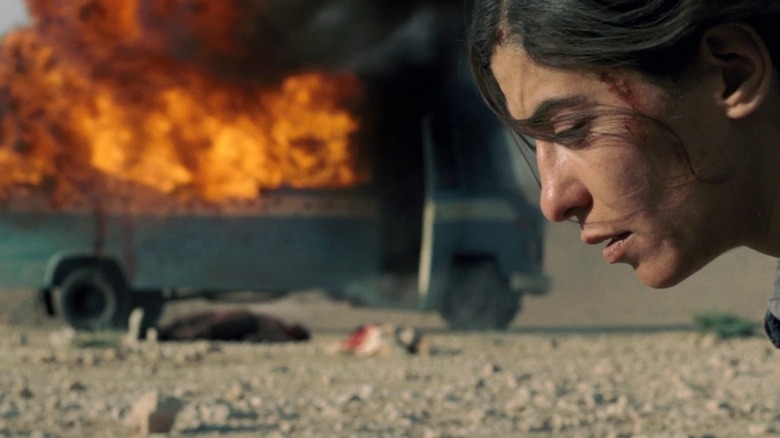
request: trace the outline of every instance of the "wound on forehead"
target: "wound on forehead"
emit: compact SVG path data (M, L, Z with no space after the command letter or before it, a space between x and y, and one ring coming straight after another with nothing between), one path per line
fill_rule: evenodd
M630 107L633 109L637 109L637 104L636 97L631 87L626 79L622 77L615 77L614 75L607 72L602 72L599 77L600 81L606 84L609 88L609 90Z

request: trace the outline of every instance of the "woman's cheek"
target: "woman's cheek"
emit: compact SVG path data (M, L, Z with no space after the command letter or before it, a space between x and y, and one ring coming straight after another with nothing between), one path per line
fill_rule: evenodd
M646 168L641 162L632 161L624 162L619 171L613 173L611 178L609 178L609 187L604 187L603 192L608 194L603 201L614 210L628 212L633 212L646 209L651 186L647 177Z
M625 145L618 146L613 147L601 147L593 150L589 162L598 163L590 168L591 192L595 203L601 203L615 212L632 212L643 207L648 195L649 186L647 175L647 166L645 158L633 148Z

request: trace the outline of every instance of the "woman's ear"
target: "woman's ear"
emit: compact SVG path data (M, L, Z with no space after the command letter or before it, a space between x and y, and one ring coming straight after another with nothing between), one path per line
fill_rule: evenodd
M734 119L744 118L753 113L765 100L769 92L773 77L772 59L763 40L751 26L739 23L731 23L712 27L702 36L700 52L705 64L710 67L715 67L718 76L719 88L716 98L728 117Z

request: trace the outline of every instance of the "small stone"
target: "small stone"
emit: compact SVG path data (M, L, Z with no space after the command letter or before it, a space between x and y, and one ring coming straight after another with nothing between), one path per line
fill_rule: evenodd
M371 385L362 385L357 393L357 396L362 400L366 400L370 398L374 393L375 391L375 387Z
M29 399L33 398L34 394L33 393L27 385L23 385L19 387L18 387L16 391L17 396L25 399Z
M528 388L522 387L517 389L511 399L506 403L505 408L508 410L521 410L525 408L529 405L531 401L533 396L531 392Z
M699 338L697 343L700 348L711 348L720 343L721 341L715 333L706 333Z
M72 342L76 335L76 331L72 327L68 327L61 330L51 332L49 336L49 341L52 347L56 349L63 349L68 348L72 346Z
M487 364L483 367L480 375L484 378L488 378L492 376L494 374L502 370L499 364L490 363L492 364Z
M717 414L720 409L720 402L717 400L708 400L705 404L705 409L712 414Z
M422 437L425 438L438 438L442 436L442 434L441 433L429 428L425 428L422 433Z
M487 415L484 409L479 408L475 408L467 413L467 417L470 422L474 424L479 424L483 422Z
M152 343L157 342L159 338L159 334L157 329L153 327L146 329L146 337L145 335L146 342L150 342Z
M288 434L292 432L294 430L294 426L291 422L284 421L279 424L279 431L284 434Z
M244 388L242 384L238 382L235 382L226 393L226 399L233 401L237 401L243 399L245 396L245 392Z
M128 423L133 424L140 428L141 432L146 435L157 433L169 433L175 421L177 415L182 408L184 403L180 400L176 398L162 396L159 391L153 390L140 397L134 404L127 418Z
M506 389L514 389L518 386L518 382L516 377L510 373L506 373L504 379L504 384Z
M113 362L118 360L122 357L121 356L118 350L114 348L110 348L103 351L101 357L102 360L108 362Z
M414 345L412 352L419 355L427 355L431 354L432 349L429 341L427 337L420 337Z
M258 409L262 407L264 403L262 398L258 396L253 396L249 398L249 405L251 408Z
M749 424L748 427L748 434L751 436L756 436L767 435L772 432L771 427L767 424Z
M200 417L206 422L218 424L225 424L230 417L233 411L233 407L225 403L218 403L211 405L202 405L199 410Z
M82 392L86 390L86 386L79 381L73 381L66 385L66 389L69 391L74 392Z
M100 362L99 358L94 354L88 353L89 354L85 354L77 359L80 364L87 367L93 367L99 364Z

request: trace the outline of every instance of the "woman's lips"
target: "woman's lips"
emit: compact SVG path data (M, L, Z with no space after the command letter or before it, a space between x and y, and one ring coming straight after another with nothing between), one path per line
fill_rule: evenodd
M609 264L613 264L619 262L624 256L626 252L626 244L632 235L630 232L625 232L610 239L603 251L603 255L605 259Z

